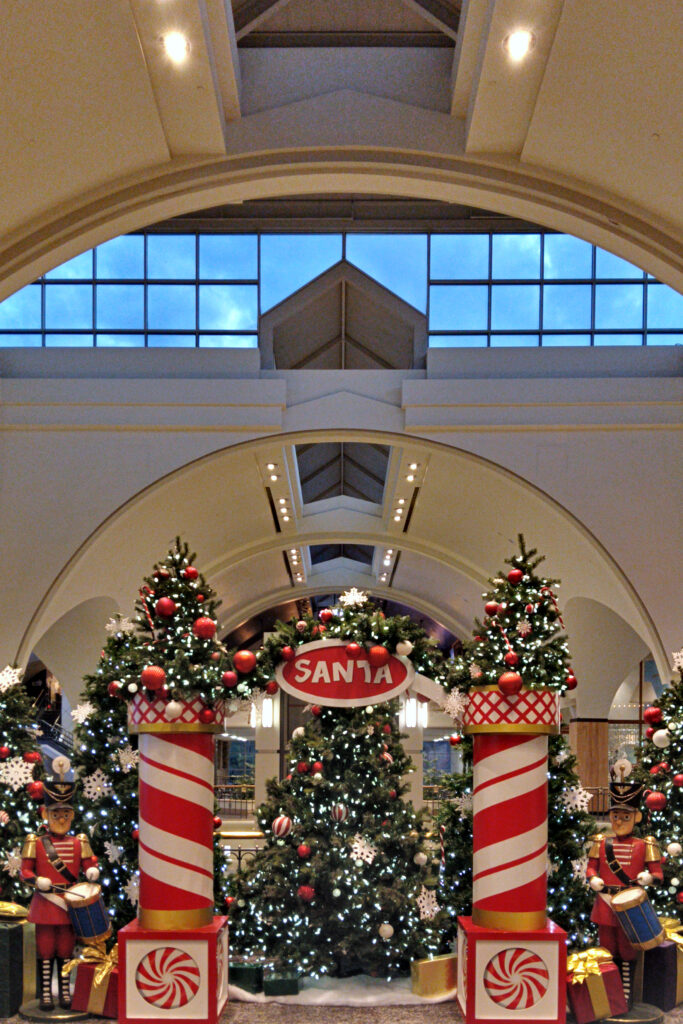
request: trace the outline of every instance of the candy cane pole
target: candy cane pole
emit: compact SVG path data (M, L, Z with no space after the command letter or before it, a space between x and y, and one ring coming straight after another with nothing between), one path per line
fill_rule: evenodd
M464 721L465 731L474 736L473 851L473 924L510 931L544 929L546 922L547 834L547 735L558 731L559 716L557 695L549 690L525 691L506 697L495 685L472 688Z
M182 929L202 927L212 922L214 902L213 887L214 740L213 733L221 727L217 722L204 723L197 717L203 706L200 701L187 701L178 720L168 721L165 702L151 702L137 696L130 711L129 730L138 732L140 756L139 779L140 816L139 821L139 856L140 878L138 917L140 926L151 929Z

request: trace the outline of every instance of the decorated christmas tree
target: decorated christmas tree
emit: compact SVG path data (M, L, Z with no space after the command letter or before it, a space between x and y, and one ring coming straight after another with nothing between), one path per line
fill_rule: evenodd
M664 855L663 864L664 880L662 884L649 890L649 894L659 914L683 919L683 651L674 653L674 676L659 698L643 714L647 726L635 777L646 786L644 811L648 812L639 830L644 834L650 833L655 836Z
M21 683L21 672L8 665L0 674L0 900L12 902L26 902L30 894L21 881L19 874L21 863L21 850L25 835L36 830L40 823L39 809L43 795L43 778L42 756L38 748L38 733L32 724L30 700Z
M92 847L102 863L103 895L117 930L135 916L138 893L138 764L137 737L127 735L127 701L140 691L167 702L171 721L179 699L196 693L213 703L226 693L221 678L227 667L225 650L215 637L217 603L212 589L193 564L195 557L178 538L165 559L157 564L139 591L134 620L118 617L107 624L109 636L96 672L85 680L84 699L72 713L77 724L75 734L74 767L79 779L77 818L90 836ZM215 899L222 907L227 873L227 859L216 837L215 850ZM213 820L219 828L220 817Z
M451 662L446 688L450 691L443 706L460 726L466 702L466 694L472 684L494 686L510 696L522 689L551 688L561 694L576 687L576 679L569 665L569 651L557 600L558 581L540 576L536 571L543 560L534 550L527 550L523 537L519 536L519 552L506 561L510 569L490 581L492 589L484 595L486 618L475 621L474 637ZM590 796L581 786L576 771L576 760L562 736L550 736L548 759L548 915L568 933L572 945L583 945L590 932L591 898L584 879L586 839L595 831L595 823L587 811ZM438 816L438 825L444 829L445 863L442 892L451 917L470 913L472 897L472 741L455 733L452 739L461 745L465 770L442 780L449 795Z
M283 781L269 780L267 801L258 809L258 823L266 835L266 845L233 879L231 906L231 943L242 954L259 954L308 974L366 972L389 976L407 972L411 960L439 951L445 918L435 899L437 875L421 818L402 797L408 787L402 779L411 767L397 728L397 701L352 707L312 705L310 722L295 731L288 749L289 768ZM310 618L279 625L275 634L268 639L252 675L240 683L248 690L268 678L272 693L277 686L272 677L277 663L294 659L297 647L322 637L343 641L346 658L375 667L386 665L391 653L411 660L421 673L434 678L440 671L441 657L422 629L405 616L388 618L365 604L363 594L342 595L342 610L323 609L320 623Z

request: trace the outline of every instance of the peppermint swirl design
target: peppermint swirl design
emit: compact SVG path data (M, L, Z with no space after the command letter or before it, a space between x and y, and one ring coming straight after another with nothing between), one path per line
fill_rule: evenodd
M549 971L544 961L533 951L523 948L509 948L500 951L488 961L484 974L484 988L491 999L496 1003L508 1009L525 1010L536 1004L545 994L549 985Z
M200 987L200 973L197 963L188 953L181 949L172 947L161 947L151 951L140 961L136 973L136 985L141 996L150 1004L161 1009L168 1010L184 1006L194 998Z
M271 827L274 835L281 838L286 836L292 831L292 821L287 815L282 815L274 819Z

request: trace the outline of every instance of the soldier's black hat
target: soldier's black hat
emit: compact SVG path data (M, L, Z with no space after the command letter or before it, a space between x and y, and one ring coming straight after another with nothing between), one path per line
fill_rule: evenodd
M75 793L75 783L61 780L62 779L46 779L44 782L44 804L46 808L65 807L73 809L73 805Z
M609 811L618 810L622 810L632 812L639 810L644 787L643 784L623 781L617 782L612 781L609 785L610 801Z

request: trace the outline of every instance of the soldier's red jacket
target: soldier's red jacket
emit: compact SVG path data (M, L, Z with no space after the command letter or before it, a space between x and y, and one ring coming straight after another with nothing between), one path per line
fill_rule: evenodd
M598 876L605 884L604 893L612 896L627 886L608 866L605 848L607 840L612 843L614 857L630 881L637 885L636 879L640 872L647 870L656 878L663 879L659 848L654 837L648 835L645 839L637 838L631 835L623 837L601 835L596 835L590 849L586 877ZM591 919L594 923L605 925L618 925L615 915L607 901L598 894L594 904Z
M63 901L59 895L59 891L68 888L71 883L53 866L46 853L41 836L31 834L26 838L22 852L21 876L25 881L35 883L36 877L41 876L48 878L58 890L44 893L37 890L32 898L27 919L32 923L51 925L69 925L70 921ZM64 864L76 879L90 867L97 866L97 858L93 855L88 838L85 834L58 836L48 833L58 855Z

